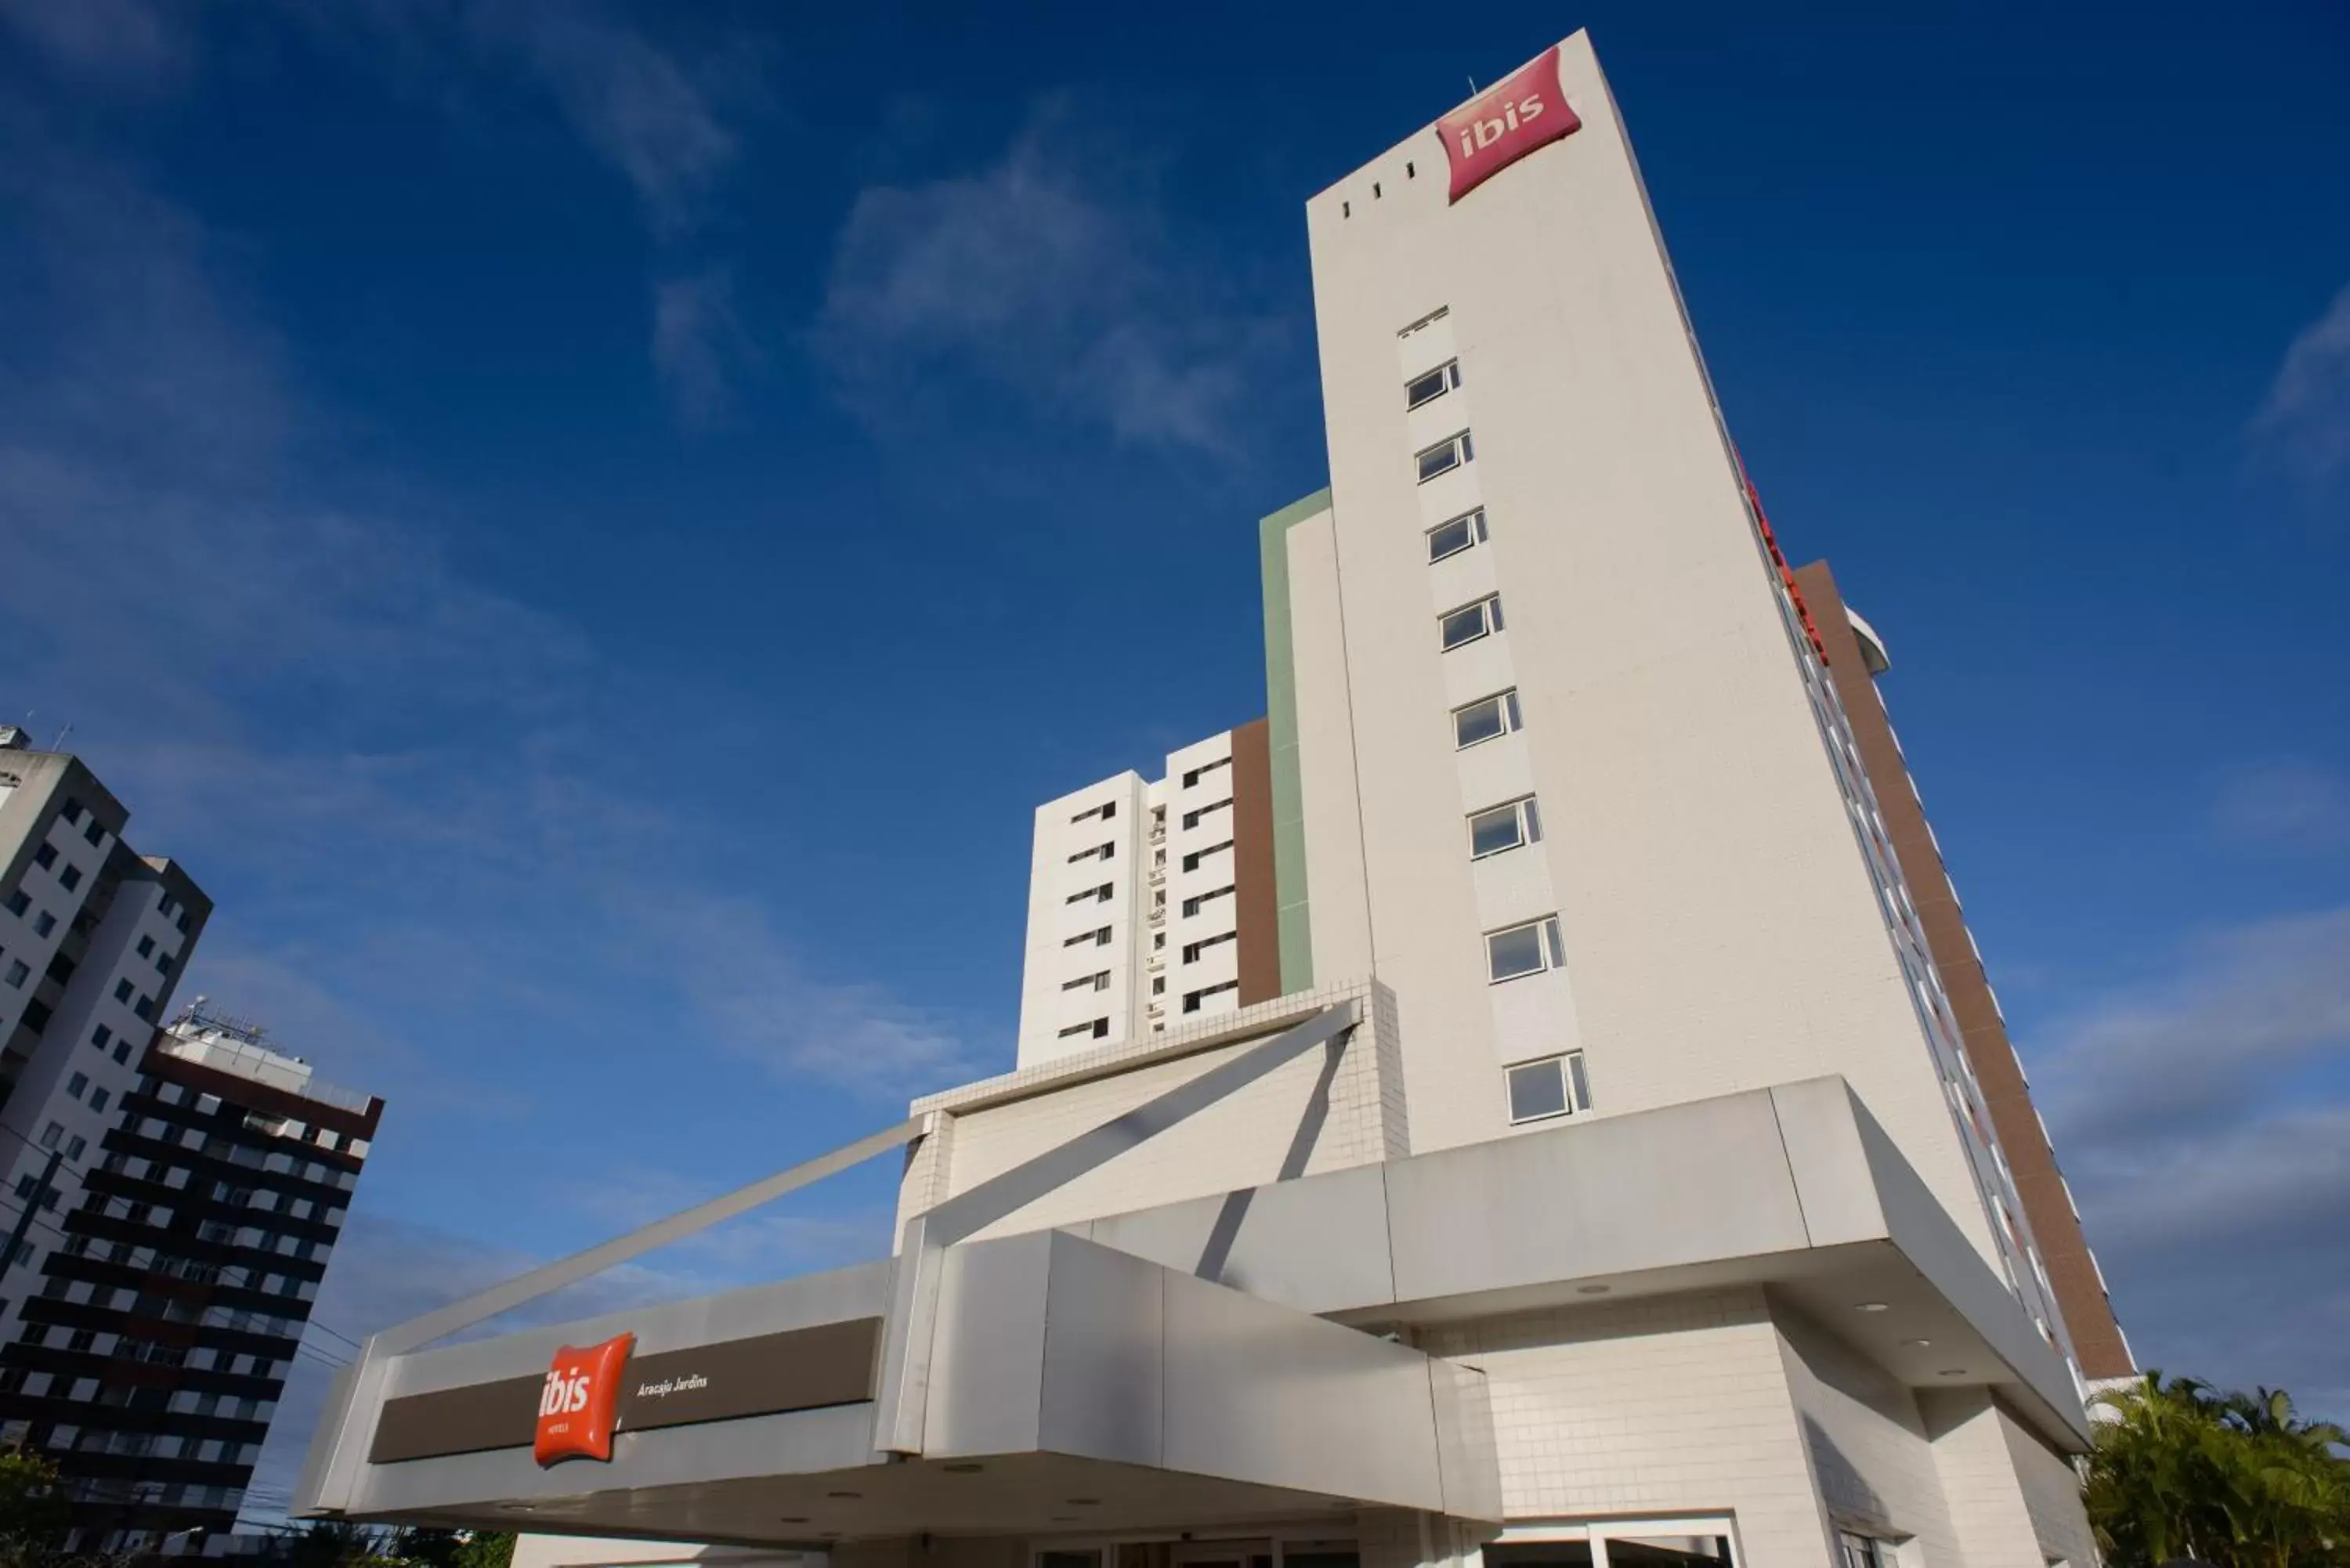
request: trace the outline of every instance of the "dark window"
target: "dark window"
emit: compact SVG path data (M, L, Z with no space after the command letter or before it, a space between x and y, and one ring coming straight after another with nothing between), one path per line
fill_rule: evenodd
M1497 594L1440 617L1440 647L1447 651L1503 629L1501 601Z
M94 1090L91 1095L89 1103L94 1111L102 1112L106 1107L109 1098L109 1090L101 1087Z
M20 990L31 972L28 965L21 961L10 961L5 975L6 984Z
M93 1032L92 1044L102 1051L112 1040L112 1033L109 1027L99 1023Z
M1445 364L1407 384L1407 409L1415 409L1431 401L1461 384L1457 361Z
M67 1091L69 1096L78 1100L82 1098L88 1086L88 1081L86 1074L76 1072L69 1076L67 1086Z
M1419 482L1425 483L1471 461L1473 455L1470 434L1464 431L1419 453L1416 460Z
M156 965L159 973L167 976L172 973L175 961L174 955L166 951L157 957Z
M1456 749L1463 749L1522 727L1517 693L1513 690L1455 710L1453 716L1456 736Z
M133 983L126 978L119 981L113 992L114 999L118 1002L129 1002L134 992Z
M1223 992L1236 991L1239 982L1235 980L1206 987L1199 991L1186 993L1183 1000L1182 1012L1192 1012L1200 1010L1205 998Z
M63 819L69 824L76 822L79 819L83 809L78 798L68 796L62 805L60 814Z
M82 877L82 870L77 866L68 864L58 874L58 880L61 887L68 890L77 888Z
M1434 563L1471 547L1488 537L1484 512L1481 509L1440 524L1428 532L1429 561Z
M141 935L135 950L140 958L150 957L154 950L155 945L153 937Z
M55 917L45 909L37 914L33 922L34 929L37 937L45 938L55 929L57 923Z
M57 853L53 845L44 842L37 846L35 855L35 861L44 868L54 867L57 858Z
M1182 961L1190 963L1198 961L1202 953L1209 948L1236 940L1236 932L1221 934L1187 944L1182 950Z
M5 897L5 905L10 914L22 918L30 907L29 897L20 888L12 891Z
M1233 847L1232 841L1228 840L1184 856L1182 862L1182 869L1187 872L1195 871L1204 857L1230 850Z
M102 825L94 817L84 826L83 835L86 841L93 846L98 846L104 837L105 830Z
M152 999L145 994L141 994L132 1007L135 1014L143 1021L152 1022Z
M1196 915L1204 905L1215 899L1232 895L1235 889L1231 885L1183 900L1182 912L1186 918Z
M1186 772L1183 777L1183 787L1188 788L1195 787L1203 775L1230 765L1230 757L1224 757L1204 763L1199 767Z

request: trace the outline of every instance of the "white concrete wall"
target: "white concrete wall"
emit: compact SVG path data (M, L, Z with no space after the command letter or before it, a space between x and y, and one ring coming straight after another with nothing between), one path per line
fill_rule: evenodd
M1920 1559L1905 1554L1904 1562L1939 1565L1960 1563L1960 1550L1930 1442L1913 1392L1809 1321L1783 1312L1777 1317L1783 1363L1822 1499L1837 1522L1914 1540Z
M1585 126L1447 207L1440 147L1424 131L1308 202L1334 503L1335 583L1343 587L1343 648L1376 971L1399 994L1415 1144L1424 1150L1505 1134L1499 1066L1546 1042L1583 1045L1598 1110L1642 1108L1834 1073L1847 1076L1983 1254L1995 1256L1986 1207L1828 755L1773 573L1766 566L1625 140L1586 42L1562 46L1562 79ZM1482 934L1499 915L1541 900L1544 883L1565 926L1568 972L1539 1006L1503 1002L1487 983ZM1546 876L1486 888L1466 856L1462 813L1520 784L1537 794L1548 835L1536 852ZM1520 690L1523 734L1456 755L1451 710L1505 683ZM1507 631L1448 655L1438 649L1436 613L1489 584L1503 596ZM1437 567L1426 561L1425 529L1482 504L1491 541ZM1475 461L1422 486L1412 454L1463 425L1474 432ZM1457 355L1464 385L1419 410L1405 410L1406 376ZM1300 698L1331 687L1330 649L1300 638ZM1304 724L1309 776L1327 784L1342 770L1311 753L1316 729ZM1300 582L1299 603L1327 588Z
M1017 1058L1022 1065L1133 1039L1139 1032L1143 982L1142 906L1147 902L1144 874L1147 833L1146 784L1130 770L1038 806L1035 818ZM1097 1018L1107 1020L1107 1033L1064 1034ZM1069 899L1103 885L1113 889L1109 901ZM1105 971L1110 976L1107 990L1069 985ZM1105 928L1111 933L1107 944L1071 940ZM1106 844L1112 849L1107 860L1088 855ZM1110 818L1098 815L1104 805L1115 805Z
M1829 1561L1826 1528L1768 1304L1759 1290L1735 1290L1613 1303L1513 1315L1422 1334L1420 1348L1485 1369L1491 1382L1506 1512L1511 1521L1617 1514L1654 1517L1732 1509L1752 1568L1820 1568Z
M1290 587L1290 625L1298 730L1300 780L1314 974L1319 977L1370 973L1373 956L1355 763L1355 744L1336 560L1334 514L1326 510L1291 526L1284 540Z

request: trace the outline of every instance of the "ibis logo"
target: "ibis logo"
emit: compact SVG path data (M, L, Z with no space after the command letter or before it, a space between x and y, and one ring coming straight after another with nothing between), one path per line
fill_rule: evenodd
M1440 120L1438 128L1451 168L1449 202L1456 202L1482 182L1529 153L1579 129L1581 121L1567 104L1559 84L1558 51L1555 47L1468 105Z
M534 1449L536 1461L543 1468L573 1457L609 1461L622 1373L633 1345L633 1334L625 1334L585 1349L566 1345L556 1353L542 1388Z

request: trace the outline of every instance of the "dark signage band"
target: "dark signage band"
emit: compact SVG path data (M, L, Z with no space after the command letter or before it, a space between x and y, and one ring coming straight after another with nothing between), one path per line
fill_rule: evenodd
M881 1319L867 1318L634 1356L626 1366L616 1430L644 1430L872 1400ZM532 1445L546 1374L537 1370L525 1376L393 1398L384 1404L369 1456L370 1463L384 1463Z

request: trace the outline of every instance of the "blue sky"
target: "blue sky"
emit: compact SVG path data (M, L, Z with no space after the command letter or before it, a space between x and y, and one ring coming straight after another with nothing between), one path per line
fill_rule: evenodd
M2350 562L2349 22L2334 5L2011 7L1900 22L1876 7L851 7L810 23L775 7L364 0L338 6L85 1L0 11L0 714L58 727L132 807L135 843L183 859L221 906L187 983L392 1106L320 1315L348 1334L866 1131L917 1094L1010 1064L1030 809L1037 801L1262 711L1254 518L1324 483L1302 201L1574 26L1589 26L1624 109L1731 425L1794 556L1823 556L1893 648L1890 704L2141 1358L2350 1410L2350 647L2340 615ZM886 1244L886 1168L654 1260L603 1289L671 1292L869 1254Z

